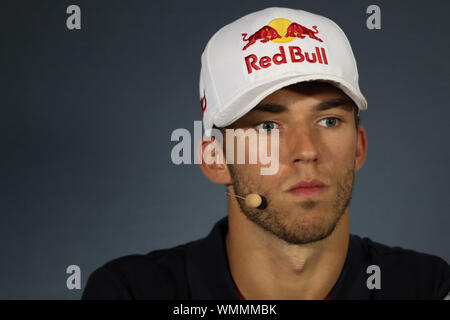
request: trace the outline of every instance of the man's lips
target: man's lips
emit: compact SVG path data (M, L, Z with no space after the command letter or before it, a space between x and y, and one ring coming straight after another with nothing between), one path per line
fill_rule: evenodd
M320 180L316 179L313 179L309 180L303 180L291 186L289 190L291 190L299 188L308 188L319 187L323 187L327 186Z
M326 185L321 181L317 179L313 179L313 180L306 181L302 181L294 185L288 190L291 194L301 196L312 196L320 194L326 187Z
M325 187L311 187L307 188L301 187L300 188L296 188L289 191L291 194L301 196L312 196L317 195L321 193Z

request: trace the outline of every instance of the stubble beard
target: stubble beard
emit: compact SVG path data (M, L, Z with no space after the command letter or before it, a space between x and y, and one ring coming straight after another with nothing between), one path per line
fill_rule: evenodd
M306 244L316 242L326 238L334 231L341 218L350 204L354 183L354 167L347 170L345 174L337 184L335 198L331 200L331 204L328 208L329 212L317 212L318 216L306 218L302 212L315 209L323 200L308 199L298 203L298 211L294 212L290 209L284 208L282 203L275 204L270 196L270 193L265 186L255 181L249 176L242 173L231 165L229 165L234 190L237 195L246 196L247 194L256 192L265 197L266 205L264 210L245 206L245 199L236 198L241 210L248 219L272 234L290 244Z

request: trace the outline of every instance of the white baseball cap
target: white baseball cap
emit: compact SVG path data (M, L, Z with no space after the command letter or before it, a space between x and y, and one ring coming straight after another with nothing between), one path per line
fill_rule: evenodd
M211 130L214 125L220 128L231 124L247 113L263 99L275 91L284 87L298 82L318 80L329 82L339 88L353 100L360 110L367 110L367 102L359 89L357 65L348 39L339 26L328 18L301 10L276 7L272 7L246 15L223 27L211 37L202 54L199 86L205 136L211 136Z

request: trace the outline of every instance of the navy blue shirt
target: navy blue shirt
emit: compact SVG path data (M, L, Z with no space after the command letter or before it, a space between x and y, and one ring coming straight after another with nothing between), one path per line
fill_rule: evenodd
M89 278L82 296L83 300L94 299L203 299L238 300L239 297L229 268L224 240L228 230L228 219L225 217L218 221L207 237L172 248L153 251L147 254L135 254L114 259L94 271ZM349 247L344 265L340 275L331 292L331 299L444 299L450 291L450 265L439 257L397 247L391 247L354 235L350 235ZM377 265L380 269L380 289L368 289L367 280L371 273L366 273L369 265Z

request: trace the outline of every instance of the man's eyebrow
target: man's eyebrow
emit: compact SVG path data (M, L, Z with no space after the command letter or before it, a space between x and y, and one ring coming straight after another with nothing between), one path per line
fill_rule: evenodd
M341 98L331 99L333 100L324 101L318 104L314 107L314 111L321 111L330 109L338 107L341 107L349 111L353 111L353 102L350 98L344 97L339 97Z
M350 99L345 97L337 98L321 102L314 106L313 111L322 111L338 107L341 107L349 111L353 110L353 101ZM253 108L252 111L256 111L273 113L277 114L287 112L289 111L286 106L274 103L267 103L265 104L260 104Z
M288 108L283 105L272 103L268 103L266 104L260 104L253 108L252 111L254 110L257 111L273 113L280 113L287 112L288 110Z

